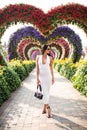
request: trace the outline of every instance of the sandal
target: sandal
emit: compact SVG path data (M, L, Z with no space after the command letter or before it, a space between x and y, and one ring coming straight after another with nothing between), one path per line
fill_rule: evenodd
M42 114L46 114L46 111L42 111Z
M48 111L48 116L46 117L51 118L51 110L50 106L47 107Z

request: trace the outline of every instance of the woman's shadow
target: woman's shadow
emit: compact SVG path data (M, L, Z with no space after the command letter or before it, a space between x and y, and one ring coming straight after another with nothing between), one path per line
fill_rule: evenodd
M64 117L54 113L52 113L52 119L56 120L57 122L55 124L58 128L62 128L64 130L73 130L71 129L76 130L81 130L79 129L83 130L87 130L87 128L75 123L75 122L72 121Z

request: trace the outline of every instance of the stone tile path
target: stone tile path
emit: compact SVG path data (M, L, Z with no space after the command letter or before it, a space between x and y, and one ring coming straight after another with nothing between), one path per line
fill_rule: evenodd
M43 100L39 100L34 97L34 93L36 89L36 73L34 68L33 72L31 72L29 76L23 83L20 88L17 89L11 96L0 108L0 130L87 130L87 98L79 93L76 89L73 88L71 82L61 76L55 71L55 83L51 88L51 92L50 103L52 110L52 118L47 118L45 114L44 116L42 113Z

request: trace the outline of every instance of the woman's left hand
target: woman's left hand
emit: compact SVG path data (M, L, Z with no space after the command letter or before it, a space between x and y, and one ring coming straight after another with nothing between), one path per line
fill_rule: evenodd
M52 86L54 83L54 78L52 78Z

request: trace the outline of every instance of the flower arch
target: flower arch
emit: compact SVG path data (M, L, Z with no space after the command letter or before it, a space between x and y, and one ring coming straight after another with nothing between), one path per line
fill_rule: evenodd
M40 43L39 41L35 41L34 39L29 38L25 38L21 40L18 44L17 48L17 52L19 56L22 60L27 59L31 59L31 52L28 56L28 52L32 50L32 51L36 51L37 49L38 53L36 54L39 54L40 48L41 48Z
M46 38L43 38L45 37L41 35L37 30L37 29L34 28L30 26L28 27L22 28L19 30L18 30L12 34L9 40L8 51L9 55L9 59L11 59L17 57L17 50L16 52L17 48L19 42L20 43L21 40L24 39L28 38L31 39L32 43L35 42L40 42L40 44L42 44L46 43Z
M0 38L1 38L7 28L12 24L16 24L17 22L24 23L29 23L33 24L34 28L37 28L42 35L44 35L45 38L49 37L49 34L51 37L53 33L51 32L55 32L56 28L61 25L61 26L65 24L71 24L75 25L75 24L85 31L86 34L87 32L87 7L79 4L71 3L73 4L62 5L55 8L51 10L46 14L40 9L37 8L31 5L23 4L19 4L11 5L7 6L2 9L0 9ZM76 60L79 60L81 53L82 47L77 44L76 40L77 41L79 42L78 38L74 37L74 40L73 38L72 42L74 46L73 59L74 62L76 62ZM69 40L70 42L72 36L68 36L70 37ZM78 45L79 47L79 49L78 49ZM12 53L11 51L10 53ZM78 51L78 54L77 52Z
M31 58L35 59L37 55L39 55L41 52L41 47L40 42L34 40L34 39L29 38L25 38L21 40L18 44L17 48L17 52L19 56L22 60L27 59L33 59ZM67 42L68 41L66 41L62 38L60 38L56 40L51 41L53 42L51 43L50 41L51 49L51 53L54 58L60 59L64 59L64 58L69 56L69 48L70 50L69 45ZM59 51L59 55L58 53ZM32 56L33 55L35 56Z
M72 45L74 49L72 55L73 61L75 62L80 59L81 54L82 50L82 45L80 37L71 29L67 26L60 26L62 27L58 27L51 33L53 34L51 34L47 37L42 36L37 30L37 29L32 28L34 27L27 27L23 28L12 34L12 35L9 41L10 41L9 44L9 49L8 51L10 55L10 60L13 56L14 59L17 55L17 51L16 53L17 46L21 39L22 40L23 38L30 37L32 39L34 39L34 41L39 41L41 44L46 43L51 41L51 42L55 39L57 40L58 38L63 37L67 39L69 41L70 45Z
M56 47L60 52L60 54L59 59L63 59L67 57L69 57L70 49L69 43L63 38L59 38L57 39L58 38L51 40L48 41L48 45L49 44L54 47L55 45ZM61 51L60 49L61 47Z
M13 23L21 22L24 23L30 23L37 27L41 33L46 36L47 35L49 35L58 25L59 24L71 24L69 23L75 24L81 28L87 33L87 7L84 6L79 4L71 3L73 4L63 5L59 6L53 9L46 14L40 9L37 8L31 5L21 4L10 5L5 7L6 8L0 9L0 37L1 37L6 29Z
M72 56L73 62L79 61L78 60L80 59L82 51L82 45L80 37L76 34L75 33L74 31L67 26L63 26L56 28L52 33L52 34L48 36L48 40L53 39L60 37L62 37L67 38L69 42L73 47L73 52L71 58Z

